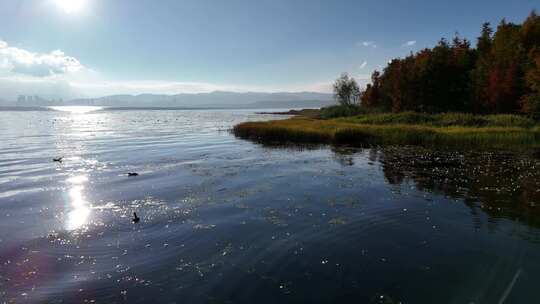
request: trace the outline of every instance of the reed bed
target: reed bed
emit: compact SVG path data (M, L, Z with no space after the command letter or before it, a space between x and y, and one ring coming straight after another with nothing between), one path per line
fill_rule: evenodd
M530 123L526 118L517 118L512 115L481 116L483 122L474 125L450 125L430 123L406 123L401 117L397 119L391 118L392 122L388 122L387 114L378 114L373 117L359 117L325 120L296 117L288 119L264 122L249 122L240 124L234 127L233 132L238 137L266 143L276 143L329 144L355 146L378 145L406 145L445 146L479 148L517 148L540 147L540 127ZM470 124L472 118L457 117L462 121ZM447 113L444 121L449 121L451 117ZM444 120L438 118L439 122ZM485 123L486 118L489 122Z

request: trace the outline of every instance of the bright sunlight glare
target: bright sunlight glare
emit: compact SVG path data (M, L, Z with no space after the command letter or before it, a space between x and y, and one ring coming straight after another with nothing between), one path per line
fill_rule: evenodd
M69 112L73 114L83 114L91 112L98 111L103 109L103 107L95 106L51 106L47 108L49 108L56 111Z
M60 8L66 13L70 14L75 13L80 11L85 7L86 1L87 0L54 0L55 4Z

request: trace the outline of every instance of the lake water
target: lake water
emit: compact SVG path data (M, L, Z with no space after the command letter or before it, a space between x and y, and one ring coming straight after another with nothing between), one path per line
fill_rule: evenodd
M457 151L439 151L408 147L390 147L359 150L306 147L268 147L235 138L228 130L237 122L278 118L245 110L104 110L72 109L68 111L0 111L0 303L316 303L540 303L538 284L540 268L540 160L526 153ZM134 225L131 220L134 210L142 220ZM127 172L137 172L140 176L128 177ZM62 163L51 159L64 156Z

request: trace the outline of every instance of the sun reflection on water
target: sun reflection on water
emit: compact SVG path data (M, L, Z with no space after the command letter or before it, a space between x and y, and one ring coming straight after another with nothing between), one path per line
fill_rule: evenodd
M84 196L83 191L85 189L84 184L88 181L88 177L85 175L79 175L68 178L67 181L71 186L68 193L69 195L69 211L67 220L66 225L66 229L71 230L75 230L80 228L87 224L89 218L91 213L90 204L86 200Z
M79 185L84 183L88 181L88 177L85 175L77 175L79 176L74 176L67 179L66 181L71 184L75 184Z
M69 112L76 114L82 114L96 111L104 109L102 108L104 107L94 106L52 106L48 108L58 111Z

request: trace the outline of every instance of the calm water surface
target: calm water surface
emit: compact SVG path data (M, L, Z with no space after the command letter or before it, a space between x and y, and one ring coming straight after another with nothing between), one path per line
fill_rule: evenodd
M540 160L524 153L457 151L438 151L407 147L393 147L358 150L319 148L272 148L237 139L227 131L237 122L276 118L268 115L256 115L253 111L105 110L86 112L73 111L0 111L0 303L295 303L540 303L538 284L540 273ZM136 210L142 221L133 225L130 215ZM54 163L51 158L64 156L63 163ZM139 177L127 177L128 172L139 172Z

